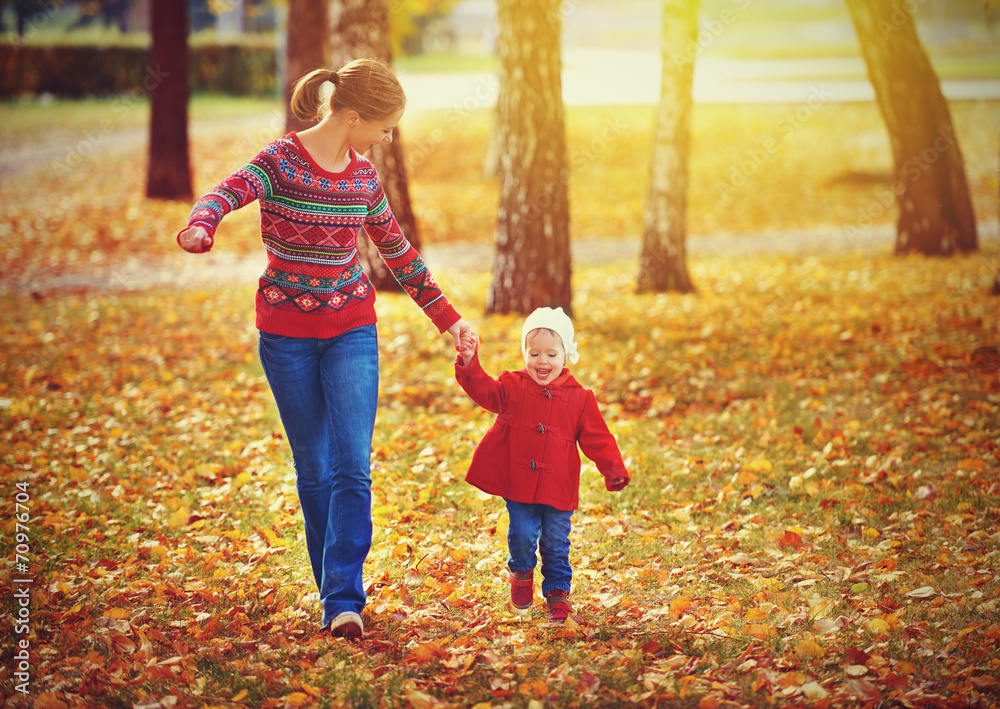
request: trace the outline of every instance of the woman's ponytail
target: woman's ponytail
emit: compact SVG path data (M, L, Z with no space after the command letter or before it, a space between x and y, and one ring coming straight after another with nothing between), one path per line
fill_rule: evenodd
M311 71L296 82L290 100L290 107L294 117L306 122L320 118L322 113L322 84L328 81L335 85L330 98L329 109L335 112L345 109L354 110L363 120L372 120L393 115L405 107L406 97L398 80L390 67L383 62L367 58L350 61L338 70L318 69Z
M332 72L326 69L316 69L303 76L295 83L290 100L290 107L294 116L301 121L307 122L319 119L322 103L321 88L323 83L330 80L336 85L336 72Z

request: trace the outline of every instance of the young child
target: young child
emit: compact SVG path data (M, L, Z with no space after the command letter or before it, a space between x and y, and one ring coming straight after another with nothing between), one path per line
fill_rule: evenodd
M574 611L569 600L572 574L569 558L571 516L579 503L580 459L577 445L598 466L608 491L620 491L631 481L620 452L600 412L593 392L580 386L565 366L579 361L572 322L561 308L538 308L525 320L520 341L526 368L515 372L502 372L497 380L484 373L478 358L478 337L473 331L462 337L455 369L457 381L477 404L499 415L475 451L466 481L487 493L504 498L509 516L508 538L511 604L516 611L527 611L533 603L536 547L541 555L542 591L547 601L549 621L562 622Z

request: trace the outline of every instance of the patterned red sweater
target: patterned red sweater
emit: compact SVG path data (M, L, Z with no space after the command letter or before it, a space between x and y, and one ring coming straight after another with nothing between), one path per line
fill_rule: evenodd
M398 282L442 333L461 318L442 293L417 251L406 240L391 211L374 166L351 148L351 162L342 173L329 173L314 163L294 132L267 145L259 154L200 199L193 208L187 226L202 226L213 236L225 214L256 201L260 201L261 237L267 253L267 268L260 278L256 298L256 325L259 330L282 336L330 338L357 327L375 324L375 292L363 271L355 245L363 227Z

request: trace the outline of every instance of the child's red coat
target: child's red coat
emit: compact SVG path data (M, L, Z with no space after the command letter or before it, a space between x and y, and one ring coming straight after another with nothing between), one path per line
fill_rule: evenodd
M532 380L526 371L502 372L496 380L482 370L477 354L467 366L462 366L460 356L456 365L456 379L472 399L484 408L499 415L478 446L465 480L487 493L522 503L543 503L565 511L576 510L579 504L580 458L577 445L605 477L606 486L615 477L629 477L619 449L600 412L593 392L582 387L566 369L550 386L540 386Z

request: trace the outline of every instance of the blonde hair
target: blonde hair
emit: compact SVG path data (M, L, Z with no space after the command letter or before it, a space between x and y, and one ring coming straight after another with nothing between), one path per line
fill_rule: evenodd
M294 116L302 121L313 121L322 116L322 85L328 81L335 85L329 102L329 109L335 113L343 109L355 110L361 119L368 121L380 119L391 116L405 107L406 98L398 79L388 65L377 59L365 58L350 61L335 72L325 69L315 69L302 77L295 83L290 102L290 107Z

